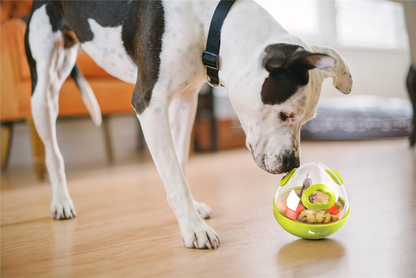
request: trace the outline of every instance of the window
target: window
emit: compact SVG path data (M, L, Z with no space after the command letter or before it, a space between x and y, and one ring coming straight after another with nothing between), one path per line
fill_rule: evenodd
M257 0L257 2L265 8L283 27L291 33L301 36L302 35L316 35L319 33L318 8L319 0Z
M293 34L298 36L309 43L326 44L335 47L341 46L352 47L391 49L405 49L407 44L404 21L403 8L401 4L385 0L255 0L261 5L286 29Z
M394 49L404 48L405 44L405 30L403 13L403 9L401 4L388 1L372 0L359 1L353 0L336 0L336 8L337 14L336 18L337 34L338 41L341 45L378 48L396 48Z

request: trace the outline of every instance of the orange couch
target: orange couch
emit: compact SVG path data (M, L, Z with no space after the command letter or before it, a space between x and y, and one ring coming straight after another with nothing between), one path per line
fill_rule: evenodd
M21 12L26 11L30 1L1 1L2 10L0 51L1 63L0 95L1 105L0 113L1 129L1 160L2 170L6 169L13 129L13 123L17 121L26 120L30 128L36 176L41 179L44 175L45 171L43 146L37 134L31 119L31 110L30 106L31 86L30 73L25 54L24 42L25 24L21 19L11 16L7 12L7 8L11 12ZM109 137L108 124L106 115L118 113L134 113L130 103L134 85L126 83L112 77L99 67L84 53L80 53L77 60L78 65L91 86L96 96L103 115L103 124L107 142L107 153L111 157L111 149ZM87 110L83 103L77 87L72 79L68 78L61 89L59 101L59 116L84 116L89 115Z

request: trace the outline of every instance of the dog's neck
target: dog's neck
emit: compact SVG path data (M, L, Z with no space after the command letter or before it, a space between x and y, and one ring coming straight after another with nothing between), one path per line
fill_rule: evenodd
M237 68L241 68L241 65L246 65L246 63L253 60L253 55L259 52L259 47L258 42L264 40L268 31L263 30L265 24L267 24L262 16L257 16L256 19L262 19L253 21L254 25L247 22L252 22L247 18L262 11L258 4L250 0L240 0L235 2L230 11L225 19L221 32L220 57L220 78L224 83L230 74ZM217 1L195 1L193 4L196 11L200 16L201 23L204 31L204 45L206 42L213 14L218 3ZM253 32L256 33L263 32L265 36L262 38L258 36L252 36ZM252 40L246 38L253 37Z
M280 24L256 2L251 0L239 0L234 4L226 18L222 29L220 51L221 65L220 77L225 81L233 73L236 68L240 68L250 62L259 61L253 57L262 55L266 46L273 43L280 42L284 42L301 45L307 47L299 38L289 34ZM205 38L205 43L207 37L213 14L218 2L214 1L195 1L194 6L200 15L201 22L203 26Z
M267 45L279 42L283 42L301 45L307 48L307 45L298 38L290 34L267 12L257 3L251 0L240 0L235 2L233 6L225 19L221 34L220 57L220 80L226 87L232 79L237 79L241 80L244 76L237 76L243 72L241 69L247 68L246 72L252 69L258 74L261 65L262 57L265 53L265 49ZM199 2L194 2L194 6L198 11L204 29L205 43L207 37L213 13L217 5L218 1L209 1ZM262 82L262 78L256 78L256 80L251 80ZM238 90L228 90L231 98L232 91Z

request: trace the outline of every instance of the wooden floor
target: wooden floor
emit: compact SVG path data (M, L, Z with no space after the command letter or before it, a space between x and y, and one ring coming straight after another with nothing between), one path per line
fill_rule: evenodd
M351 214L346 224L339 232L327 239L314 241L299 239L285 232L275 220L272 211L272 201L281 177L271 175L257 168L247 149L192 156L188 170L188 176L195 198L208 204L215 212L215 218L206 221L220 234L222 244L218 250L193 250L184 247L176 221L166 202L166 196L152 162L126 163L112 166L74 165L67 167L69 189L79 215L76 219L65 221L50 220L49 209L51 194L49 182L37 182L30 168L12 169L1 177L1 277L278 277L416 277L416 150L409 148L407 139L393 140L348 142L302 142L302 163L317 160L337 170L344 178L351 206Z

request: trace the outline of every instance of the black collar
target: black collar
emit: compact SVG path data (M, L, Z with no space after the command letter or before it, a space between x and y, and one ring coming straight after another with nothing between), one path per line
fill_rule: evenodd
M202 59L203 63L206 68L207 79L209 84L213 87L217 87L221 85L219 78L219 53L220 45L221 29L226 16L231 8L235 1L236 0L220 0L213 15L210 26L207 41L206 50L202 54Z

